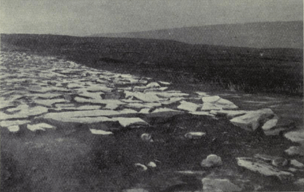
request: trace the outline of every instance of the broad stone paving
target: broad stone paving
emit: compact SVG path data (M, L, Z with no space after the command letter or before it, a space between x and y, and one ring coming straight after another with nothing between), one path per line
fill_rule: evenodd
M162 81L157 82L149 78L117 73L85 67L74 62L52 57L45 57L16 52L1 52L1 58L0 73L1 79L0 102L0 126L7 129L13 133L19 132L21 125L25 125L29 131L41 131L56 130L56 126L41 122L45 121L50 122L81 123L87 124L103 122L118 122L122 128L137 128L150 126L147 122L137 116L144 115L148 117L168 117L181 114L187 114L209 116L213 118L224 116L229 119L235 125L249 131L254 131L260 127L266 132L276 129L278 118L271 109L263 109L252 111L238 110L238 106L231 102L218 96L209 95L205 92L185 93L178 90L170 90L170 83ZM236 159L239 166L266 176L276 176L282 180L293 177L293 172L303 168L303 163L291 159L291 168L287 171L275 166L266 160L256 157L240 157ZM220 183L238 191L238 187L225 180L210 181L206 179L202 183L209 183L204 186L212 189L214 184ZM109 131L90 129L91 134L107 136L113 134ZM206 134L201 132L188 134L189 138L201 137ZM294 154L303 154L292 148L285 153ZM292 133L286 135L287 139L298 135ZM298 137L299 141L303 142L303 137ZM33 123L37 121L41 123Z

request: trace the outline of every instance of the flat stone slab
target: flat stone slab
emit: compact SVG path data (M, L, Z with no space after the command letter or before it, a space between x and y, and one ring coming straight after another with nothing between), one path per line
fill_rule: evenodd
M263 130L265 131L269 130L273 128L277 125L279 119L278 118L275 118L271 119L265 122L263 126L262 127Z
M206 133L204 132L189 132L185 134L185 137L189 139L199 139L206 135Z
M234 184L229 180L227 179L209 178L203 178L202 181L203 187L203 191L210 192L224 192L241 191L242 189L240 187Z
M0 124L1 127L8 127L18 125L18 126L21 125L30 123L32 121L26 120L7 120L5 121L1 121Z
M46 123L40 123L36 124L32 124L34 125L28 124L27 127L28 129L34 132L35 131L40 130L45 131L45 129L56 129L56 127Z
M86 90L90 92L110 92L114 89L112 88L110 88L105 85L101 84L91 84L87 87L85 87Z
M32 107L30 107L26 105L24 105L16 107L21 110L20 111L16 113L12 114L8 114L1 112L0 113L0 120L15 119L24 118L28 118L30 116L34 116L42 114L48 112L48 108L40 106Z
M157 81L161 84L166 85L171 85L171 83L170 82L162 81Z
M125 98L134 97L142 101L147 102L159 102L161 100L158 96L153 93L148 92L148 93L135 92L125 91L124 93L126 94Z
M68 102L64 99L36 99L33 101L37 104L46 106L51 107L52 107L53 104L57 103L61 103Z
M190 114L195 115L205 116L216 117L214 115L209 113L210 112L204 111L196 111L192 112L189 112Z
M126 107L139 109L146 108L160 107L161 105L161 103L130 103L126 105Z
M71 103L61 103L63 104L58 103L60 104L55 104L55 107L57 107L53 109L57 111L68 110L96 110L101 108L101 106L99 105L89 105L75 106L75 104Z
M111 109L113 110L117 108L121 105L123 105L126 103L119 101L121 100L109 99L87 99L79 97L75 97L75 99L74 100L79 103L87 103L102 104L107 105L103 108L107 109Z
M14 125L7 127L7 128L10 132L15 133L19 132L20 128L19 125Z
M179 106L177 108L182 110L191 111L196 111L200 106L200 105L190 102L185 101L181 101Z
M41 117L41 118L46 119L53 120L61 122L65 122L84 123L94 123L99 122L114 121L109 118L106 117L120 116L137 114L137 111L129 109L124 109L119 111L107 110L100 110L80 111L72 111L53 113L48 113L42 116Z
M238 157L237 159L236 157L238 166L245 168L249 170L260 174L264 176L273 176L278 178L282 181L291 180L294 176L293 174L289 172L283 171L264 162L263 161L251 158L243 157Z
M190 95L187 93L183 93L179 91L168 91L164 92L159 92L155 94L161 97L169 98L174 97L186 97Z
M113 133L109 131L100 130L94 129L90 129L90 131L92 134L101 135L112 135Z
M224 115L229 119L239 116L246 114L247 111L241 110L224 110L220 109L222 110L212 110L211 109L210 114L219 115Z
M60 96L63 94L55 93L46 93L42 94L29 94L26 96L30 96L39 98L48 99L52 99Z
M304 130L303 128L295 131L291 131L284 134L284 137L290 140L291 141L299 143L302 143L304 146Z
M141 119L137 117L132 118L122 117L118 117L116 118L112 118L112 120L117 121L119 122L121 126L126 127L127 127L134 126L132 127L147 126L148 124L148 123Z
M291 146L291 147L285 150L285 153L291 156L295 155L304 156L304 146Z
M167 118L172 117L176 115L182 114L185 112L181 111L180 111L168 108L158 108L150 112L146 113L144 113L148 111L140 111L139 113L147 114L148 117L153 117L151 118L160 117Z
M146 87L149 88L162 87L156 82L152 82L148 84L147 83Z
M228 100L222 98L218 96L204 96L206 97L202 97L203 106L202 106L201 110L205 111L227 109L236 109L239 107L235 105L235 104Z
M230 120L231 123L246 130L251 131L255 131L259 126L263 125L263 124L274 116L274 114L272 110L267 108L268 109L263 109L255 111L252 111L248 112L244 115L236 117Z
M176 103L184 99L185 98L179 97L172 97L174 98L170 98L166 100L161 100L160 103L164 105L168 105Z
M294 159L290 161L290 165L298 168L304 168L304 164Z
M92 99L96 100L100 100L103 98L100 96L106 94L103 92L94 92L80 91L82 92L78 93L78 96L91 98Z

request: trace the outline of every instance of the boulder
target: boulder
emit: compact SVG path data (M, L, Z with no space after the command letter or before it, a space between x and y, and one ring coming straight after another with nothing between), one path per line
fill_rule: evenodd
M208 178L203 178L202 181L203 187L203 191L210 192L226 192L237 191L241 191L242 189L238 186L232 183L230 180L226 179Z
M282 181L289 180L293 178L294 176L293 174L289 172L283 171L263 161L257 159L244 157L238 157L237 160L238 167L239 166L249 170L260 174L264 176L272 176L276 177Z
M265 109L258 110L256 111L252 111L248 112L244 115L236 117L230 120L231 123L246 130L250 131L254 131L263 124L274 116L274 114L272 110L267 108Z
M207 158L202 161L201 164L202 167L212 167L221 166L223 163L221 157L218 156L214 154L211 154L207 156Z

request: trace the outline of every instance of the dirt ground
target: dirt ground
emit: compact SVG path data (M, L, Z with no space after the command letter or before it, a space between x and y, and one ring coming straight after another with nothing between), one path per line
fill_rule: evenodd
M221 117L217 119L207 116L199 116L188 114L181 115L157 117L138 116L147 122L151 126L137 129L127 128L122 129L116 123L94 123L90 124L70 123L32 119L33 122L44 122L56 126L55 130L33 132L27 129L25 125L21 125L19 133L12 133L1 127L1 191L57 191L71 191L75 192L92 191L142 191L202 191L201 179L207 176L219 178L227 178L242 189L242 191L280 191L301 190L291 182L284 183L274 178L265 177L241 168L236 163L235 157L250 157L258 153L277 156L292 159L283 152L292 145L299 145L288 140L281 135L273 136L265 136L262 131L248 132L231 124L228 119ZM170 88L180 90L186 93L197 91L207 91L232 101L242 109L258 109L268 107L281 117L285 119L294 121L298 128L303 128L302 118L303 114L303 106L301 98L267 95L248 94L223 90L198 83L173 83ZM216 154L222 158L223 166L212 168L204 168L200 166L201 161L210 154ZM113 131L113 135L104 136L91 134L89 129L96 127ZM200 131L205 132L206 136L199 139L188 139L183 136L190 131ZM151 161L155 163L157 167L149 167L147 171L136 165L136 162L147 166ZM142 133L147 133L152 136L153 142L146 141L141 138ZM295 178L304 178L304 172L295 172ZM299 161L304 162L304 158L300 156L293 156ZM185 174L177 171L190 171L194 174ZM152 77L164 81L165 77Z

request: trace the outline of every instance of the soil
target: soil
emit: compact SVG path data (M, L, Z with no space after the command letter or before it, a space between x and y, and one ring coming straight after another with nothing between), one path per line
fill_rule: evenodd
M158 117L158 118L139 116L149 123L151 127L135 129L127 128L122 129L115 123L83 124L75 123L71 124L48 121L46 122L56 126L56 130L40 131L32 132L22 125L18 134L12 133L1 127L1 191L74 191L121 191L129 189L145 189L149 191L197 191L202 190L201 179L209 175L219 178L227 178L235 184L241 187L243 191L293 191L302 190L291 182L284 183L275 178L264 177L260 175L238 167L235 158L240 157L251 157L258 153L284 157L290 159L283 151L291 146L299 145L288 140L281 135L273 136L267 136L259 129L255 132L248 132L231 124L228 119L224 118L215 119L207 116L197 116L186 114L169 117ZM297 128L303 128L303 103L301 98L267 94L249 94L226 90L218 86L192 81L185 81L177 75L170 88L180 90L186 93L190 93L194 91L202 91L226 98L238 105L241 109L250 110L268 107L273 109L275 113L287 120L295 122ZM216 154L222 158L223 166L212 168L202 168L199 163L210 154ZM147 76L159 80L172 80L172 73L163 72L159 70L149 74L143 72L140 76ZM113 135L104 136L94 135L88 130L93 127L106 128L113 130ZM188 139L183 136L189 131L204 131L207 135L199 139ZM158 166L145 171L134 165L138 163L145 165L152 161ZM112 67L111 71L138 74L139 72L129 71L124 68ZM148 133L152 135L153 142L145 141L140 138L143 133ZM181 174L176 171L194 170L195 174ZM304 178L304 172L295 172L295 178ZM304 157L294 156L298 160L304 163ZM96 67L103 69L103 65ZM110 68L104 65L107 70Z

